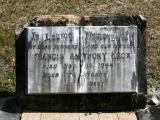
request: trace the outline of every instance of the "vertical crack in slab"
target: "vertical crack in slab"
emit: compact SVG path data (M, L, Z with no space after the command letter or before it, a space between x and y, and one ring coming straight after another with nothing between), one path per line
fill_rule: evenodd
M79 28L79 53L80 61L79 66L80 64L80 69L78 78L77 83L77 91L80 86L80 82L82 70L82 63L81 50L81 37L82 39L81 34L81 25Z

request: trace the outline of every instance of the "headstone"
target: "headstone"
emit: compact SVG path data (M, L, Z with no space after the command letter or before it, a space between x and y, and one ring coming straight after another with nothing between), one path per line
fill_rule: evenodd
M138 85L137 82L138 77L137 74L137 26L91 26L77 27L70 27L27 27L27 45L28 59L27 57L28 65L27 75L28 81L28 93L41 93L39 94L48 93L97 93L120 92L137 92Z
M51 110L103 110L118 110L141 108L145 106L146 83L145 72L145 31L146 23L143 17L138 15L109 15L87 16L65 15L56 15L54 16L42 16L36 17L27 24L21 30L23 31L17 31L16 52L16 66L17 94L22 100L24 106L32 109Z

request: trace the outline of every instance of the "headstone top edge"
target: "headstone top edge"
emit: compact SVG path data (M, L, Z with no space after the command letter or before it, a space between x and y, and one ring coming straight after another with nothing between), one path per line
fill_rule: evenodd
M25 29L36 28L66 28L66 27L70 28L74 28L87 27L92 27L90 28L95 27L103 27L101 28L106 27L133 27L137 28L137 25L130 25L126 26L128 25L124 26L120 26L110 25L105 25L103 26L29 26L25 27Z
M27 29L40 28L79 28L81 26L28 26L23 29Z
M142 18L142 15L129 14L125 14L109 15L100 15L102 14L96 15L83 15L85 16L79 15L71 15L67 14L69 15L43 15L35 17L28 23L28 26L62 26L81 26L79 25L85 26L89 25L90 26L94 26L101 25L99 26L108 25L114 25L116 26L121 25L125 26L126 25L131 25L144 26L146 25L142 22L145 20L143 16Z

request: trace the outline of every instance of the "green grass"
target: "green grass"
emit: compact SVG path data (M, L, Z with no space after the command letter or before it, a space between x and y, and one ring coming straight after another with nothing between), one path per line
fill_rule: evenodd
M47 1L45 0L0 0L0 91L7 91L11 92L15 91L15 57L14 46L15 42L14 31L16 27L21 26L25 24L35 16L49 14L49 15L58 14L106 14L129 13L134 13L143 15L147 20L147 32L146 30L147 36L147 57L146 61L147 69L147 73L148 87L156 87L160 86L160 29L160 0L103 0L49 0Z
M10 61L3 61L7 58L0 58L0 91L3 92L7 91L8 92L14 92L15 90L15 72L14 67L7 63Z

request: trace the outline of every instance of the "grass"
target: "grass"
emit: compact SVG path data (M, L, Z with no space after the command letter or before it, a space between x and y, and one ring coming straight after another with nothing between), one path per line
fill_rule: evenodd
M15 57L14 46L15 42L14 31L16 27L21 26L25 24L35 16L47 14L51 15L56 14L105 14L130 13L134 13L143 15L147 20L147 28L146 32L147 42L147 57L146 62L147 68L147 72L148 88L153 88L151 87L158 88L160 85L160 24L159 26L160 18L160 0L77 0L79 1L73 0L50 0L46 2L45 0L0 0L0 91L4 91L15 92Z
M15 71L13 66L9 64L8 64L11 58L0 58L0 91L3 92L14 92L15 90Z

